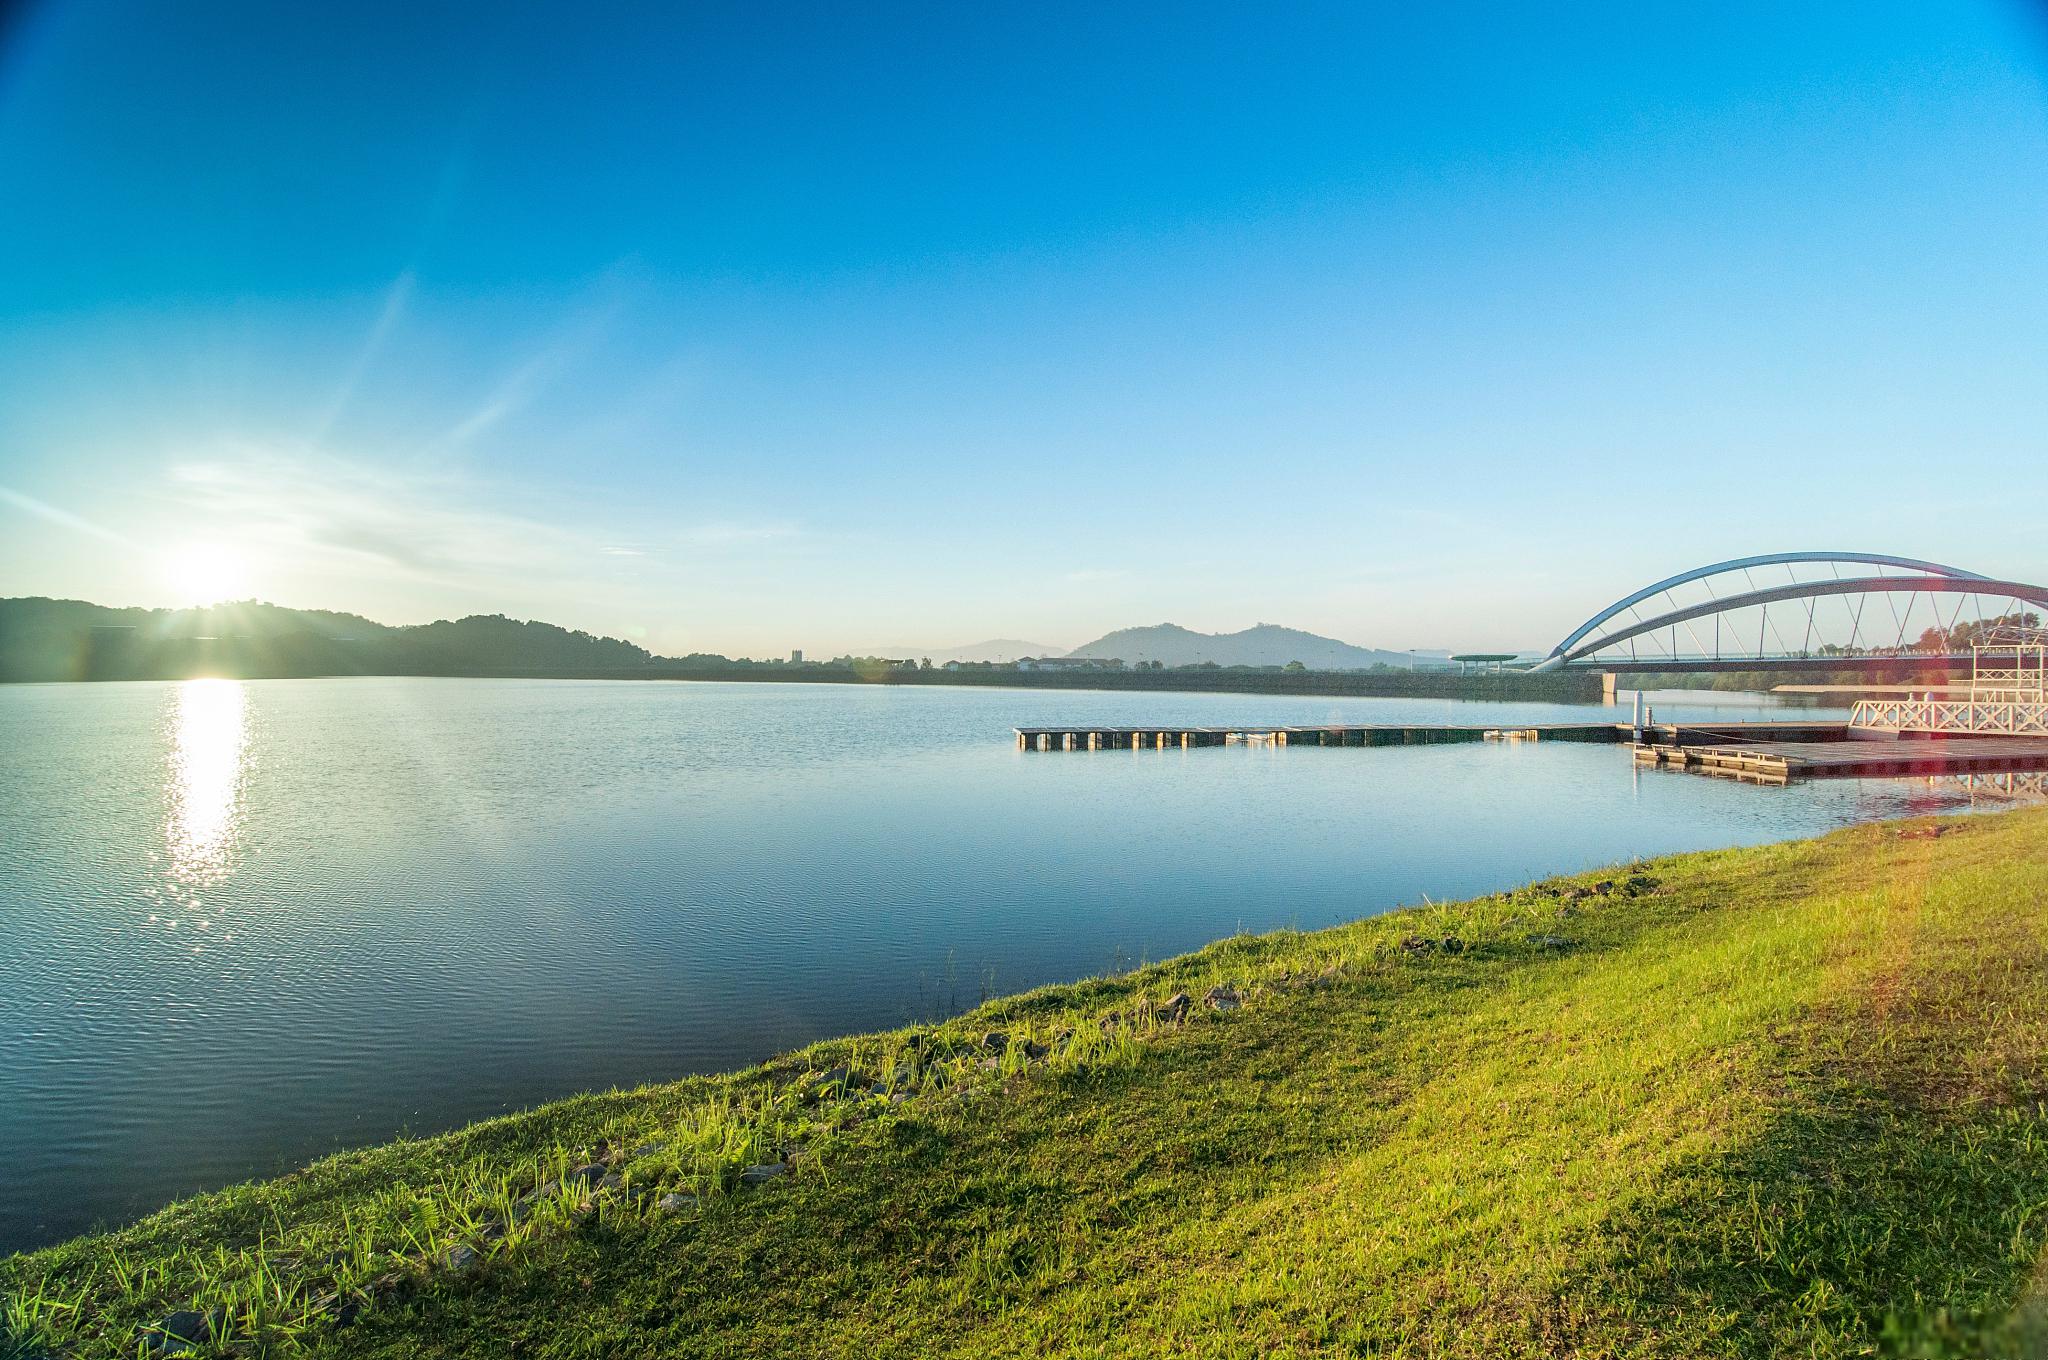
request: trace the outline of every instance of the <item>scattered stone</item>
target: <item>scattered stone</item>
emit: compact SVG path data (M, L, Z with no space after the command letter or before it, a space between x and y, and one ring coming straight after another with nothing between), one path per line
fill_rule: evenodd
M1161 1019L1172 1024L1179 1024L1185 1017L1192 1003L1188 994L1183 991L1174 993L1159 1008L1158 1014Z
M1593 885L1592 892L1596 895L1608 895L1613 891L1615 884L1610 880L1602 880Z
M1544 949L1561 950L1569 947L1570 943L1568 939L1554 935L1546 934L1536 934L1529 937L1532 942Z
M1910 827L1901 829L1897 834L1899 840L1936 840L1950 833L1957 828L1947 825L1934 825L1930 826Z
M482 1259L480 1253L467 1244L456 1244L446 1251L446 1263L449 1269L458 1273L467 1271L475 1267Z
M638 1160L655 1154L665 1149L666 1142L657 1140L641 1144L629 1150L626 1154L627 1160Z
M1009 1042L1008 1036L1001 1032L992 1031L984 1036L983 1045L988 1051L997 1054L1002 1054L1008 1048Z
M360 1296L352 1293L345 1296L337 1290L319 1296L311 1302L310 1307L315 1314L325 1315L338 1327L350 1327L360 1316L366 1305Z
M1440 947L1446 954L1458 954L1463 952L1465 946L1462 940L1454 936L1445 936L1440 943Z
M1403 938L1400 943L1400 947L1405 951L1416 954L1422 954L1431 951L1435 946L1434 941L1422 936L1412 934Z
M1575 886L1565 889L1559 896L1566 902L1575 902L1592 895L1587 889Z
M993 1057L989 1057L980 1060L976 1065L980 1070L988 1072L995 1072L1000 1070L1000 1059Z
M911 1093L907 1091L899 1091L889 1096L889 1103L892 1105L900 1105L911 1099Z
M696 1197L692 1192L672 1191L662 1194L656 1201L656 1209L664 1213L675 1213L696 1206Z
M1642 895L1653 891L1660 886L1660 881L1653 876L1642 874L1637 874L1630 877L1626 882L1626 888L1630 895Z
M1204 1003L1209 1007L1218 1011L1228 1011L1236 1009L1242 1004L1239 994L1230 984L1220 984L1205 994Z
M143 1328L143 1339L150 1350L157 1354L181 1354L193 1351L214 1336L217 1322L224 1320L190 1309L171 1312L152 1328Z
M608 1169L602 1161L593 1161L570 1170L563 1178L563 1185L568 1186L580 1181L587 1183L595 1182L604 1176Z
M1027 1041L1024 1045L1024 1051L1027 1061L1035 1062L1042 1061L1049 1056L1051 1050L1047 1045L1034 1041Z
M740 1183L747 1185L761 1185L784 1175L788 1168L785 1162L774 1162L749 1167L740 1173Z
M842 1096L855 1077L850 1067L842 1065L833 1068L806 1081L805 1093L808 1099L817 1100Z
M594 1188L595 1193L615 1193L624 1187L624 1178L618 1171L609 1171L599 1179Z

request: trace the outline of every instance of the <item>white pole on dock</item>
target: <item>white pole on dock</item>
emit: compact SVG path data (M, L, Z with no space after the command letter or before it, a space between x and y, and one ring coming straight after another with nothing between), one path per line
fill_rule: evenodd
M1635 690L1634 697L1632 725L1634 742L1640 744L1643 739L1644 715L1642 690Z

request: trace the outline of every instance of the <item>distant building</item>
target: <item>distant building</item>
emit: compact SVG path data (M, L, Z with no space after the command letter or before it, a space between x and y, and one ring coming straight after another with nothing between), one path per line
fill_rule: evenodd
M1086 657L1047 657L1043 658L1023 657L1016 662L1018 670L1034 671L1119 671L1127 668L1123 659Z
M793 649L790 654L790 664L802 664L804 661L804 653L802 649Z

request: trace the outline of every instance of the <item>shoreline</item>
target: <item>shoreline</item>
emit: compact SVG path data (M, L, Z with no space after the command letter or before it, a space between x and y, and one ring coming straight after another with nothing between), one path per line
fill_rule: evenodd
M1285 1014L1318 1025L1357 1009L1418 1007L1424 1037L1443 984L1527 987L1560 970L1588 966L1645 935L1753 916L1782 932L1767 903L1878 860L1930 864L1966 844L2030 848L2013 870L2037 878L2048 814L2026 810L1934 823L1869 823L1811 841L1670 856L1613 871L1560 877L1470 902L1403 909L1322 930L1233 937L1133 973L1047 987L996 1000L947 1022L829 1040L739 1072L568 1098L443 1134L340 1153L285 1176L181 1200L134 1224L0 1260L0 1291L44 1298L52 1327L71 1317L80 1355L115 1353L172 1314L189 1312L250 1338L309 1326L316 1337L340 1336L339 1325L408 1328L426 1301L465 1298L501 1272L519 1273L586 1244L590 1234L745 1231L750 1214L891 1157L892 1140L918 1129L966 1139L975 1123L1022 1102L1065 1097L1112 1105L1156 1064ZM163 1265L156 1287L109 1296L95 1285L110 1252ZM297 1281L281 1301L256 1286L284 1271Z
M1063 672L903 670L882 674L862 674L854 668L807 664L800 669L769 665L724 668L538 669L487 668L402 671L265 671L250 667L229 675L224 668L197 673L174 667L160 673L106 674L59 678L31 677L0 678L0 684L86 685L141 682L172 683L201 678L244 680L326 679L483 679L846 685L851 686L978 688L1111 692L1224 693L1279 696L1416 698L1482 701L1518 701L1600 705L1604 691L1598 673L1459 675L1434 672L1289 672L1267 671Z

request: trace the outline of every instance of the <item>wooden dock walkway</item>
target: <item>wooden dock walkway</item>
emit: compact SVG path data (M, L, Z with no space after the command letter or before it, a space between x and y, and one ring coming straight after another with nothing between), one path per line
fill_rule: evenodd
M1780 784L1807 778L1911 776L2048 770L2048 738L1999 736L1933 738L1856 733L1844 722L1770 721L1692 724L1658 724L1645 728L1640 743L1629 723L1544 723L1516 726L1385 724L1258 725L1020 726L1014 730L1019 751L1145 751L1249 744L1378 747L1501 741L1556 741L1631 745L1638 765L1721 775L1757 783Z
M1633 731L1625 722L1505 726L1386 725L1084 726L1016 727L1018 749L1030 751L1133 750L1207 747L1238 743L1255 744L1369 747L1472 742L1490 740L1537 740L1618 743L1630 741Z

